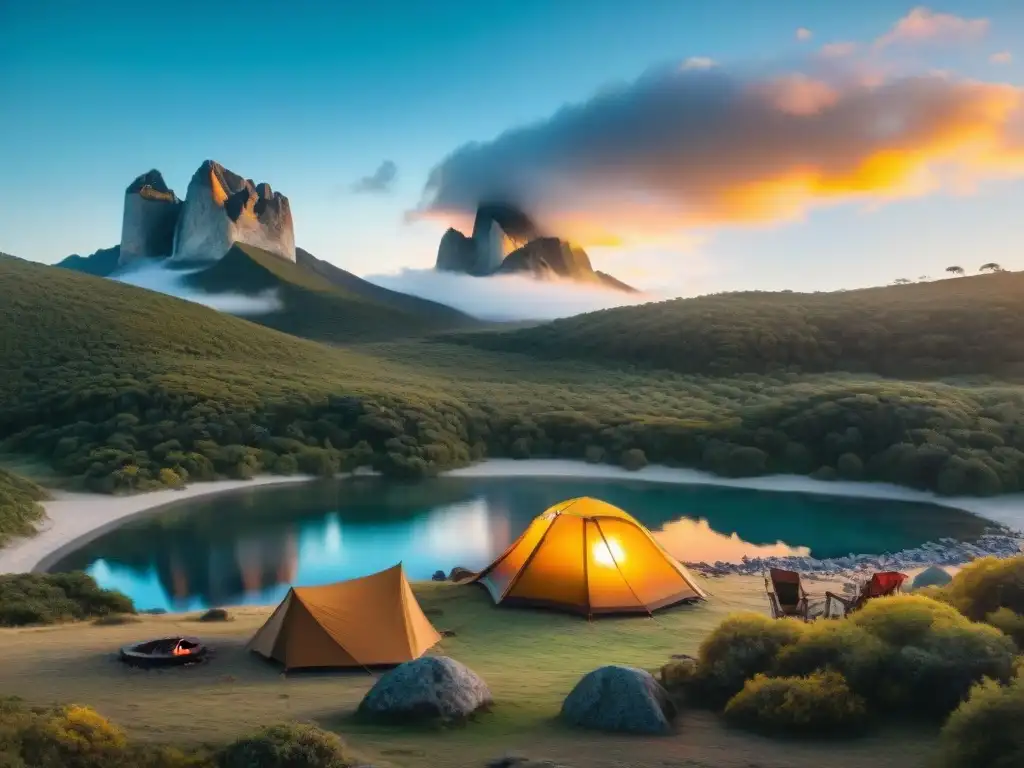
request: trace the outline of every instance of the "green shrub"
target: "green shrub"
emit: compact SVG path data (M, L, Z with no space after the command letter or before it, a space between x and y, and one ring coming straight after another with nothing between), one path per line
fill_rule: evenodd
M647 466L648 462L647 458L643 450L634 448L623 452L620 458L621 465L626 469L631 471L635 471Z
M132 614L136 611L130 598L116 591L101 589L89 575L82 572L52 574L24 574L0 575L0 626L21 626L31 624L49 624L62 621L79 620L115 614Z
M986 677L1006 682L1012 676L1015 648L1013 641L994 627L972 622L950 606L932 599L916 595L906 595L872 601L847 620L888 645L882 681L873 697L879 702L907 713L944 716L954 709L965 699L973 685Z
M998 629L1014 640L1020 650L1024 651L1024 615L1017 613L1006 607L1002 607L984 617L984 622Z
M121 763L128 742L124 732L90 708L77 706L69 706L55 711L51 715L35 717L21 732L21 754L27 764L39 768L103 768Z
M993 681L984 681L973 688L968 699L953 712L942 729L940 737L942 764L945 768L1015 768L1024 764L1024 680L1019 677L1005 687Z
M886 669L891 652L891 647L861 627L849 621L818 621L808 626L795 643L785 646L780 650L772 674L779 676L807 676L823 670L835 670L841 672L852 690L860 695L869 695L883 685Z
M696 659L680 659L671 661L660 668L659 675L662 685L668 690L674 692L688 690L695 682L698 675L698 665Z
M35 530L35 525L43 518L44 510L39 502L47 498L46 492L34 483L0 468L0 547L4 546L12 536L24 536L32 534Z
M358 763L342 740L334 734L310 725L277 725L262 729L229 745L221 751L218 761L220 768L305 768L350 768Z
M187 754L173 748L149 744L130 744L122 731L90 708L78 706L27 709L19 700L0 701L0 765L4 768L214 768L202 754Z
M970 619L977 621L987 620L1003 608L1019 616L1024 616L1024 555L1008 558L986 557L975 560L960 570L953 578L951 582L940 589L937 594L938 598L950 604ZM1006 614L999 614L996 619L1009 626L1015 626Z
M731 698L725 708L724 714L729 721L741 726L773 733L789 733L797 735L816 735L859 732L865 724L867 708L865 700L851 691L842 675L836 672L822 672L803 677L770 677L760 674L747 681L740 692Z
M704 639L698 652L697 689L703 702L712 707L720 707L742 689L746 681L760 673L768 672L775 664L781 650L799 640L806 628L802 622L790 619L775 620L758 613L738 613L727 618Z

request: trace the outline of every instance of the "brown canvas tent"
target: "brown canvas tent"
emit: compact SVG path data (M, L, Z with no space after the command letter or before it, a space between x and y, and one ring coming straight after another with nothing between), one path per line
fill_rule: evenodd
M250 650L282 664L285 669L390 665L413 660L440 641L441 637L424 614L410 587L400 563L386 570L364 577L321 586L293 587L265 624L259 629L248 645Z
M560 608L584 614L649 612L687 599L702 599L706 596L687 571L656 542L647 529L626 512L598 499L583 497L560 502L536 518L518 540L493 563L472 580L485 586L497 604L516 603Z

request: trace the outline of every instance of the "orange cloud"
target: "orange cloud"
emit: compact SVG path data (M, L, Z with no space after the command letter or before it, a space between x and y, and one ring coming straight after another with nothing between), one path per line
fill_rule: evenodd
M1012 62L1013 58L1013 54L1007 50L991 54L988 60L992 63L997 64L1008 64Z
M602 91L587 102L562 108L546 121L509 131L490 142L464 145L438 164L431 173L419 214L448 219L471 214L481 200L503 200L519 206L548 231L586 245L656 243L702 228L782 221L800 217L815 206L854 201L877 203L942 191L962 191L990 178L1024 175L1024 89L937 74L889 79L798 73L770 76L735 76L722 69L684 70L678 67L651 72L628 86Z
M987 33L989 26L989 20L985 18L968 19L951 14L937 13L923 6L918 6L897 22L892 29L876 41L876 45L881 47L897 43L907 43L927 41L950 42L970 41L979 39Z
M813 36L813 32L809 29L804 27L801 27L796 30L795 35L796 39L800 41L806 41L810 40Z

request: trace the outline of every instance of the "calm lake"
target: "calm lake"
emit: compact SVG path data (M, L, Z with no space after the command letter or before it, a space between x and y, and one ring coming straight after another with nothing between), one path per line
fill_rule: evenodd
M195 610L211 606L273 603L282 598L290 584L313 585L369 574L402 561L411 579L428 579L435 570L448 571L457 565L479 570L510 545L534 517L558 501L581 495L595 496L623 508L645 524L668 551L683 562L739 562L743 556L797 555L823 558L858 553L893 552L947 536L968 541L978 536L988 523L968 513L929 504L695 485L691 486L591 479L535 478L441 478L414 484L397 484L372 477L248 490L189 502L154 517L138 519L99 538L55 564L52 570L85 569L104 587L119 589L134 599L139 609Z

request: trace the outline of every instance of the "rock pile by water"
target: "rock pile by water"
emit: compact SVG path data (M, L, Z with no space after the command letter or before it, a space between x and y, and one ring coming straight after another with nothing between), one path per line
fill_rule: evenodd
M947 537L915 548L881 555L851 554L844 557L821 559L797 556L754 558L744 557L741 563L708 562L687 562L687 567L706 576L743 575L759 575L771 568L781 568L798 571L812 578L854 578L868 572L914 569L933 565L944 566L962 566L980 557L991 556L1002 558L1020 555L1024 549L1024 532L1004 529L988 530L974 542L966 542Z

